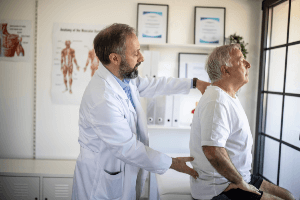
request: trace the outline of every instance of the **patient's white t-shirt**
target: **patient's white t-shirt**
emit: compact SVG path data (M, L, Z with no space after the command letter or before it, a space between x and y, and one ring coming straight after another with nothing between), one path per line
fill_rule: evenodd
M226 150L233 164L246 182L250 182L252 157L251 153L253 142L252 136L247 117L239 101L238 97L233 98L217 86L208 86L204 94L201 98L195 111L192 124L190 139L190 154L195 159L191 163L194 169L198 172L199 176L197 180L191 177L190 180L192 197L196 199L211 199L224 191L229 184L228 180L217 172L207 159L202 150L202 146L211 146L224 147Z

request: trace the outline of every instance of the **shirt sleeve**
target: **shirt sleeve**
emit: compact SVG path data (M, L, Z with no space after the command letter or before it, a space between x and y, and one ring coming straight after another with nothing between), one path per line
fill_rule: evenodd
M210 146L225 147L226 142L230 134L229 119L228 111L224 104L214 101L207 103L200 113L201 135L201 146Z
M138 90L141 97L154 98L160 95L165 95L184 94L188 94L190 91L192 84L192 83L191 79L185 78L178 78L168 77L170 78L163 77L155 78L149 77L145 77L143 78L139 76L136 80L136 85Z

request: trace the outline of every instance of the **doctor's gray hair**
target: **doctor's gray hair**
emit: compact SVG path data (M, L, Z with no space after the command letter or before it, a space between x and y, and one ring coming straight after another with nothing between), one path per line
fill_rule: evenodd
M230 61L230 52L234 49L241 49L240 44L229 44L231 45L226 45L219 47L215 48L211 54L209 56L206 62L205 68L208 74L211 81L211 83L213 83L221 79L222 74L221 70L221 66L225 65L229 67L232 67L232 64L228 61Z
M110 64L109 54L114 53L121 55L124 59L125 57L126 45L125 46L126 41L126 37L135 34L135 29L129 26L130 25L122 24L115 23L105 28L98 33L94 39L94 47L96 55L104 66Z

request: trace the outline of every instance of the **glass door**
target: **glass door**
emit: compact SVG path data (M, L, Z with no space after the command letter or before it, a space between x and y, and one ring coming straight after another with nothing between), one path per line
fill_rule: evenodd
M263 9L262 34L259 79L258 98L255 148L254 173L259 175L273 183L287 189L292 192L296 199L300 200L300 99L300 0L264 0L262 5Z

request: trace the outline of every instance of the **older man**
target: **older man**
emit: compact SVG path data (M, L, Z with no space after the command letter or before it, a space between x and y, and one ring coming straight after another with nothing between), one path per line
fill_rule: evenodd
M244 58L239 45L236 44L232 45L227 45L216 48L209 57L206 64L206 69L213 85L208 86L199 102L194 115L191 132L190 143L190 148L191 156L195 158L192 164L199 175L198 179L191 179L191 190L193 198L198 199L211 199L215 200L224 199L238 200L245 199L294 199L290 192L282 188L268 182L259 177L250 174L252 159L251 151L253 143L252 136L247 117L241 105L236 93L241 87L249 81L249 70L251 66Z
M94 48L97 56L104 66L99 68L95 73L86 89L82 99L79 114L79 132L80 154L77 160L74 178L72 200L103 199L129 200L140 198L147 173L146 171L161 174L165 173L169 168L191 175L194 179L198 176L197 172L187 166L185 162L194 160L190 157L172 158L148 147L149 142L146 117L141 106L140 97L154 97L160 95L168 95L181 93L186 95L192 86L197 88L203 92L208 84L199 80L168 78L143 78L139 77L137 68L144 59L141 53L138 39L134 32L134 29L124 24L113 24L100 32L94 39Z

